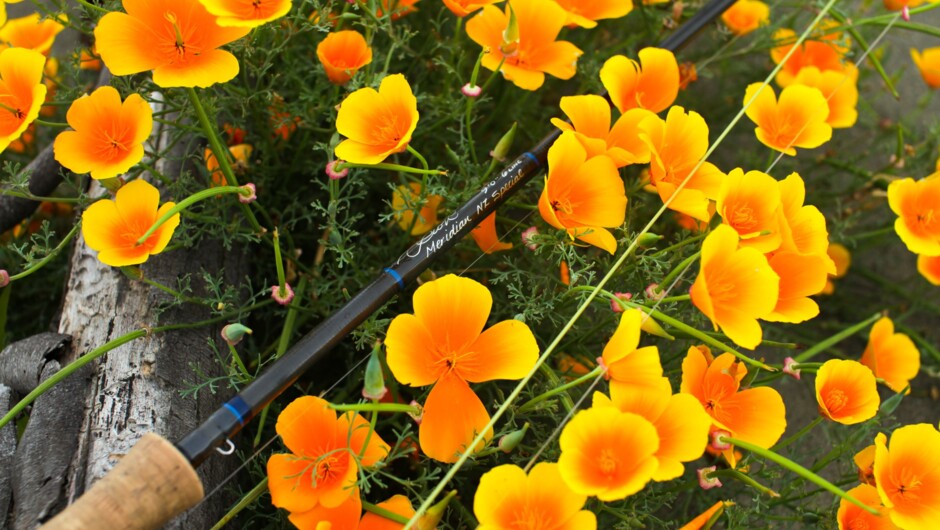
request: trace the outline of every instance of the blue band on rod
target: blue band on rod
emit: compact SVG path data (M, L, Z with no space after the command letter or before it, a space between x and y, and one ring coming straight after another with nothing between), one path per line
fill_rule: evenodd
M528 152L524 152L523 155L526 156L532 160L537 166L541 166L541 164L538 160L532 153Z
M240 424L244 425L248 416L250 415L250 408L244 400L239 396L237 395L224 404L223 407L230 411L236 418Z
M399 286L401 290L405 290L405 284L402 277L398 272L393 269L385 267L383 270L395 279Z

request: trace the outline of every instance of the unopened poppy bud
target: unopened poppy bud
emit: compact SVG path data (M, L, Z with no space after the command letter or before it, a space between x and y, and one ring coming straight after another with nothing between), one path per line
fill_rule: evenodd
M537 249L537 245L534 240L535 236L539 235L539 231L536 226L532 226L522 232L521 237L523 242L528 249L533 251Z
M902 6L901 15L902 19L906 22L909 22L911 18L910 15L909 6L907 5Z
M669 334L648 312L641 320L641 330L649 334L664 338L670 340L675 340L675 337Z
M246 334L251 335L253 330L239 323L232 323L223 327L220 334L225 342L233 346L239 343L243 339Z
M449 503L457 494L457 490L452 490L447 494L445 498L440 501L429 508L424 515L419 518L415 525L416 530L435 530L440 522Z
M504 134L490 153L491 157L501 162L505 160L512 146L517 127L517 123L514 122L510 130Z
M239 187L243 191L240 191L238 199L242 204L249 204L257 199L256 186L252 183L247 183Z
M522 428L509 433L500 438L498 444L498 448L503 452L508 454L515 449L524 437L529 427L529 423L525 423Z
M121 177L112 177L114 178L102 179L98 180L99 184L110 192L115 193L125 184L125 180Z
M482 87L475 85L471 83L466 83L461 89L462 94L467 97L474 98L479 97L482 92Z
M652 233L647 232L640 235L637 242L638 246L642 248L649 248L653 246L663 238L663 236L658 234Z
M720 452L732 448L731 444L724 439L731 436L730 432L723 430L714 430L710 435L710 447L715 450Z
M611 308L613 312L617 313L621 313L624 311L624 307L617 301L619 300L628 301L632 299L632 293L627 293L620 292L614 293L615 299L611 299Z
M382 399L388 392L384 382L384 377L380 358L378 352L380 345L373 349L366 367L362 394L364 398L377 401Z
M415 413L408 413L409 416L415 421L417 425L420 425L423 417L423 406L418 403L417 401L413 400L409 405L413 407L419 412Z
M337 171L337 166L344 162L341 160L336 160L329 162L326 166L325 172L331 180L337 180L343 178L347 176L349 171L348 167L344 167Z
M282 290L279 285L272 286L272 297L279 305L286 305L290 303L294 296L294 291L288 283L285 283Z
M711 489L717 487L722 487L722 483L718 478L711 475L712 472L716 471L716 466L708 466L710 467L701 468L696 471L700 487L704 489Z
M120 267L121 272L130 279L135 280L141 280L144 276L142 270L139 266L133 265Z
M658 283L652 283L647 286L645 290L646 298L649 300L658 301L664 298L666 294L660 287Z
M520 35L518 20L511 5L508 5L509 9L509 20L506 28L502 34L502 38L503 42L500 46L500 50L503 55L507 57L513 57L518 51Z
M4 269L0 269L0 288L6 287L10 282L10 276L8 272Z
M784 361L782 372L789 375L795 379L800 380L801 376L799 367L799 363L791 357L786 357Z

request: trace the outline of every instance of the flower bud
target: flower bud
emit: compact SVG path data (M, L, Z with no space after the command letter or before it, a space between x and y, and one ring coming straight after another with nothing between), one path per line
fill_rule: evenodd
M717 451L724 451L731 448L732 446L729 442L725 441L725 437L730 437L731 433L724 430L716 430L710 433L710 447Z
M507 454L514 450L523 439L529 427L529 423L525 423L522 428L509 433L500 438L498 442L498 448L503 452Z
M644 318L641 321L641 330L649 334L668 339L669 340L675 340L675 337L671 335L653 318L651 314L646 313Z
M246 334L248 335L252 334L252 330L240 323L232 323L223 327L220 334L225 342L233 346L239 343L243 339Z
M536 226L532 226L522 232L521 237L523 242L528 249L534 251L537 249L537 245L534 241L535 236L539 235L539 231Z
M652 247L665 236L647 232L640 235L638 239L637 243L640 248L648 248Z
M429 508L424 515L419 518L415 525L416 530L435 530L440 522L449 503L457 494L457 490L452 490L440 501Z
M329 162L326 166L325 172L331 180L336 180L341 179L347 176L349 171L347 167L345 167L337 171L336 167L344 162L341 160L336 160Z
M480 96L482 92L482 87L468 83L461 88L461 92L465 97L475 98Z
M509 8L509 20L506 28L502 34L503 43L499 47L502 54L507 57L514 57L518 52L520 36L520 30L517 18L511 5L507 4Z
M6 287L10 282L10 276L8 272L4 269L0 269L0 288Z
M273 285L271 289L272 293L271 296L279 305L286 305L290 303L294 297L294 292L290 285L285 282L283 292L279 285Z
M239 187L244 192L240 192L238 198L239 201L244 204L249 204L257 199L256 186L252 183L247 183Z
M366 366L363 389L362 394L364 398L376 401L380 400L387 394L388 390L385 385L381 362L378 352L380 346L378 343L372 351Z
M139 280L143 279L144 275L141 268L136 265L130 265L126 266L120 267L121 272L127 277L132 280Z
M797 380L800 380L801 376L799 367L799 363L791 357L786 357L784 360L784 364L782 372L792 377Z
M507 155L512 146L517 128L517 123L514 122L510 130L504 134L490 153L491 157L501 162L505 161Z
M647 286L645 290L646 298L653 301L658 301L664 298L666 294L660 287L658 283L652 283Z
M414 399L410 404L410 406L415 407L418 411L417 415L409 412L408 415L414 420L416 424L420 426L421 422L423 418L423 406L416 401Z
M611 308L614 313L622 313L624 310L623 306L617 301L619 300L628 301L632 299L632 293L616 292L614 295L616 299L611 299L610 304L611 304Z

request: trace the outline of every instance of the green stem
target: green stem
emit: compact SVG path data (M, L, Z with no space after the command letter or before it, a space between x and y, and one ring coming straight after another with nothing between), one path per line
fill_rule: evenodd
M336 164L335 169L337 172L347 168L360 168L381 169L401 172L406 173L425 175L446 175L447 171L435 170L423 170L402 165L386 163L370 164L359 164L343 161L342 163Z
M32 274L44 266L58 255L61 251L79 231L81 225L81 221L78 221L72 229L54 249L42 259L38 262L25 270L17 274L10 277L10 282L22 279Z
M94 11L105 14L110 13L108 10L96 5L92 4L86 0L76 0L76 2L85 7Z
M894 228L893 223L892 225L878 229L873 230L850 236L846 237L847 241L855 242L866 239L876 237L894 232Z
M362 503L362 507L365 511L370 512L400 524L404 524L408 523L409 519L408 517L400 515L396 513L368 502L363 500Z
M330 403L330 408L337 411L378 412L403 412L417 415L421 411L416 407L411 405L396 403L372 403L350 404L334 404Z
M694 328L655 309L648 308L638 303L630 301L623 301L626 305L646 311L653 317L703 342L708 345L715 347L725 352L730 353L740 360L753 366L772 372L778 371L777 369L747 356L741 353L724 343Z
M667 303L685 301L689 301L691 298L690 294L686 294L684 295L680 295L669 297L662 298L659 302L662 303Z
M854 24L848 24L845 16L838 10L834 9L830 11L831 16L839 23L846 26L846 31L856 42L861 49L867 50L871 47ZM875 54L868 54L867 59L879 74L892 96L896 99L900 99L900 95L879 60Z
M182 201L176 204L158 219L154 223L136 242L137 245L141 245L164 223L178 213L184 210L190 206L200 201L220 195L236 193L246 197L250 193L247 189L236 186L222 186L209 188L198 192L188 197Z
M267 491L268 487L268 477L266 477L241 498L236 505L231 508L210 530L220 530L233 520L240 512L253 503Z
M751 477L734 469L720 469L708 473L708 477L730 478L739 481L748 485L763 493L776 498L780 497L779 493L768 487L761 484Z
M188 86L186 90L201 126L208 139L211 148L219 164L220 169L225 177L227 184L238 187L238 182L230 163L229 158L229 151L225 147L218 135L216 128L209 118L194 88ZM242 208L250 224L255 231L262 234L264 231L251 209L247 204L242 203Z
M198 298L187 296L180 292L160 283L145 277L140 277L139 281L158 289L180 300L190 303L201 305L209 305L206 301Z
M281 252L279 242L279 233L276 227L273 232L273 245L275 256L276 271L278 280L278 295L282 298L286 298L287 294L286 287L286 278L283 266Z
M719 435L718 440L722 442L729 443L758 455L768 460L772 461L829 492L834 494L858 506L873 515L880 516L880 512L868 506L855 498L825 479L819 476L793 461L777 454L771 451L745 441L731 437Z
M670 246L657 251L650 256L654 257L658 257L658 256L670 253L682 247L687 245L698 241L705 238L707 235L707 233L703 233L688 238Z
M228 344L229 349L233 359L244 376L245 376L246 380L251 380L251 375L242 360L235 348L232 344Z
M693 263L701 256L701 250L689 256L681 262L666 275L659 284L661 288L669 288L676 277L683 273Z
M881 313L876 313L863 321L841 331L809 348L793 359L798 363L805 362L838 343L857 333L872 324L882 316Z
M425 172L430 172L429 166L424 156L422 155L415 149L409 144L406 147L407 150L418 159L422 166Z
M67 123L57 122L52 122L39 119L34 119L34 123L48 127L59 128L67 128L71 126Z
M538 404L552 397L582 384L593 380L602 375L605 370L601 365L590 372L578 378L560 386L555 387L544 393L534 397L519 407L517 412L521 414L533 409Z
M771 448L772 451L778 451L786 447L799 439L821 423L824 418L821 414L811 422L805 426L792 436L778 443Z
M127 343L147 335L150 330L146 329L139 329L117 338L103 345L80 357L73 362L67 365L41 383L14 406L10 410L0 421L0 428L6 425L36 399L59 382L87 364L108 352ZM154 331L160 328L155 328Z

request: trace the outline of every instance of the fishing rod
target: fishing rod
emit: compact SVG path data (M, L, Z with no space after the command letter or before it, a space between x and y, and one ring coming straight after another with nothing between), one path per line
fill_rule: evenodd
M155 433L146 433L109 473L97 482L81 498L43 526L47 530L78 530L124 528L156 528L198 503L204 495L202 484L194 470L216 449L225 444L251 420L388 300L417 278L434 260L452 247L546 165L548 150L562 132L556 129L514 160L463 205L415 243L372 282L300 340L264 372L175 445ZM702 29L728 8L736 0L712 0L658 46L674 52L684 46Z

